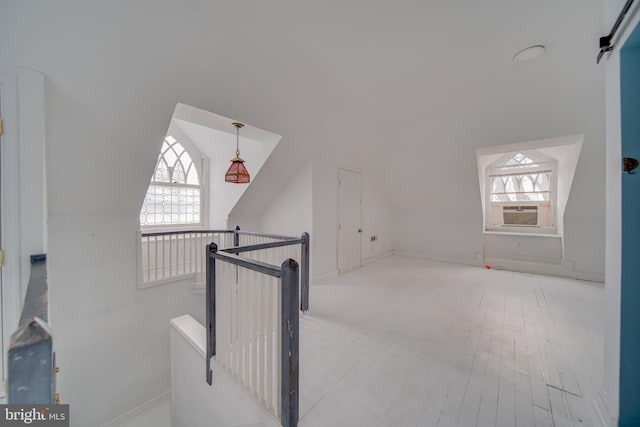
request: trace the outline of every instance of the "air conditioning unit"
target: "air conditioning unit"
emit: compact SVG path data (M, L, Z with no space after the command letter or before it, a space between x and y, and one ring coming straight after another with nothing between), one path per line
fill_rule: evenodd
M492 218L491 222L493 226L517 227L548 227L550 224L550 206L548 202L537 202L539 203L521 204L494 204L492 207Z
M539 212L539 206L535 205L528 205L524 206L502 206L502 223L506 226L538 226L539 224L538 218Z

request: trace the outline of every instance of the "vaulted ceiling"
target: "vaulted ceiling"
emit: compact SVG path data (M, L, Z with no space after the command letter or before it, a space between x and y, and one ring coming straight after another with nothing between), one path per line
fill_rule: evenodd
M473 147L584 132L586 139L602 137L603 70L595 65L596 43L603 30L601 0L437 0L267 1L187 1L49 2L3 0L0 7L0 69L23 66L44 72L48 77L50 184L57 196L50 201L52 212L113 211L134 212L144 195L159 145L177 101L240 120L285 136L261 173L264 179L253 188L257 203L280 188L295 168L290 167L312 154L335 150L336 156L378 171L390 186L407 182L427 183L446 172L450 163L435 160L438 155L461 159L461 165L474 168ZM102 196L93 204L82 203L77 196L95 192L95 181L73 180L73 176L107 176L114 164L120 170L141 169L138 180L126 173L113 177L115 186L97 184ZM544 55L531 63L515 64L512 58L517 51L535 43L548 47ZM394 204L412 209L414 188L405 185L388 193ZM99 164L77 162L69 168L68 157L101 158ZM133 189L127 196L118 190L125 186ZM466 191L474 199L475 183ZM393 172L400 168L408 172L402 177Z

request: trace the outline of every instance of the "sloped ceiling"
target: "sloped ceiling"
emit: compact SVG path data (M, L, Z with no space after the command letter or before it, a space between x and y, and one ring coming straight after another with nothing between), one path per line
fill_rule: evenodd
M226 227L226 221L229 214L246 190L255 184L256 180L260 181L259 174L260 170L279 141L279 136L247 126L241 130L248 132L242 132L260 139L249 138L242 135L239 139L240 156L245 161L245 165L251 176L251 183L247 185L234 185L224 181L224 175L229 167L231 158L235 157L236 141L236 135L230 132L230 124L232 120L226 119L221 127L212 127L188 120L178 119L175 114L171 124L177 126L196 147L208 158L209 168L209 179L207 186L210 195L208 208L209 214L208 226L213 229L221 229Z
M284 136L260 175L265 179L249 190L258 205L278 191L305 158L317 152L335 151L337 156L357 158L390 182L392 203L406 210L416 206L412 187L402 182L429 183L447 167L435 157L442 151L455 155L470 146L491 145L582 131L589 138L600 129L582 129L584 111L602 100L602 71L594 65L597 37L602 34L601 0L552 0L374 1L368 0L308 2L281 1L251 2L198 0L117 2L39 2L3 0L0 15L0 70L10 72L18 65L39 70L48 75L50 213L136 213L174 107L180 102L240 120ZM516 51L532 44L546 44L547 54L531 64L516 64L511 60ZM471 149L463 161L473 168L474 155ZM409 176L399 177L392 171L407 167ZM70 167L69 158L102 160L76 162ZM112 175L113 166L127 173Z

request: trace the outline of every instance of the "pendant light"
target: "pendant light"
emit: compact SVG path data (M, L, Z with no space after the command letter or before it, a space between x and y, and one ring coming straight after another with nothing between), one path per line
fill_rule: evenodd
M245 184L250 182L250 176L247 170L244 165L244 160L239 157L240 154L239 149L239 129L245 126L241 123L234 122L233 124L236 128L236 139L237 143L236 152L236 157L231 160L231 165L227 171L225 175L225 181L231 183L241 184Z

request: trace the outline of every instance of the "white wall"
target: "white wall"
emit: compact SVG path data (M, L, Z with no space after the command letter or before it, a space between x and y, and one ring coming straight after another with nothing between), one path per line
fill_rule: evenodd
M312 280L337 275L337 214L338 210L337 199L337 185L338 165L337 160L326 154L324 155L314 155L313 160L313 228L311 244L313 257L311 261L314 274Z
M390 194L392 208L394 247L399 254L413 255L433 259L479 265L482 259L483 212L478 186L478 175L475 156L476 148L578 133L584 134L585 138L564 215L564 257L572 266L567 275L602 281L604 274L604 128L602 105L604 99L602 68L597 69L594 64L583 64L584 70L579 71L589 77L583 86L565 87L561 96L545 90L545 99L549 106L548 111L526 112L528 104L519 109L517 101L500 107L502 120L489 130L485 124L494 119L480 108L470 110L459 127L450 128L451 117L438 118L400 130L391 136L396 142L394 150L387 153L388 163L384 178L388 179L394 189ZM548 86L548 82L538 81L540 87ZM518 98L517 92L524 89L514 89L513 97ZM396 151L409 155L395 155ZM529 80L522 85L533 85ZM402 169L404 174L393 174Z
M53 215L50 219L50 245L49 266L50 300L57 362L61 369L58 379L58 388L62 402L69 402L73 410L72 426L98 426L164 392L169 389L169 334L167 323L170 318L186 313L201 314L202 296L193 294L189 283L174 283L137 291L134 280L136 276L135 251L137 220L136 215L106 216L95 215L89 216Z
M306 161L294 172L288 182L283 185L278 193L264 205L255 210L242 205L236 206L232 211L227 222L229 229L239 225L243 230L255 231L292 236L299 236L304 232L312 233L312 165L310 161Z
M30 274L30 255L46 252L47 220L45 177L45 76L41 73L32 70L20 69L18 75L18 98L19 154L20 227L21 269L21 285L23 297L26 290Z
M313 225L312 216L312 163L308 160L295 172L288 183L284 185L279 193L265 206L256 212L238 208L234 209L228 221L228 227L233 228L238 224L242 230L253 231L259 231L267 233L299 237L303 232L308 232L312 243L314 239L312 232ZM310 274L313 274L313 262L311 262ZM310 251L311 260L313 258L313 247ZM300 261L299 257L295 258Z
M281 191L278 195L262 213L260 220L260 230L267 233L280 234L292 236L300 236L303 232L307 232L311 233L312 227L312 166L309 160L300 167L289 182Z
M375 174L370 170L364 169L362 173L362 227L361 256L363 264L374 261L380 257L391 253L393 249L392 245L393 239L391 225L391 216L390 212L391 208L386 197L386 191L375 178ZM377 236L376 241L371 241L371 236Z
M611 426L617 425L619 409L620 340L621 259L621 163L622 159L621 144L620 79L620 51L617 49L604 57L602 65L606 70L605 78L606 86L606 267L605 288L606 306L605 313L604 386L600 411L606 416L610 416ZM620 30L620 36L614 43L620 48L632 31L640 21L640 14L636 4L627 17L625 26ZM604 4L605 15L604 24L607 31L612 27L625 2L624 0L607 0Z
M261 426L276 427L281 424L249 394L237 380L212 358L213 381L210 387L205 380L205 355L206 343L205 328L187 314L171 320L171 365L172 387L172 426L205 427L214 425L218 427L249 426Z
M312 277L317 280L337 274L337 179L340 162L331 155L316 155L299 168L282 188L275 198L257 213L250 212L246 207L239 205L233 212L229 220L229 226L240 225L242 229L297 236L306 231L311 235L311 255ZM392 247L391 219L385 189L375 177L374 173L367 169L356 168L362 172L362 203L361 212L363 233L361 244L361 253L363 264L380 256L391 253ZM378 240L372 242L369 237L376 235ZM353 158L351 165L357 162L357 158Z

